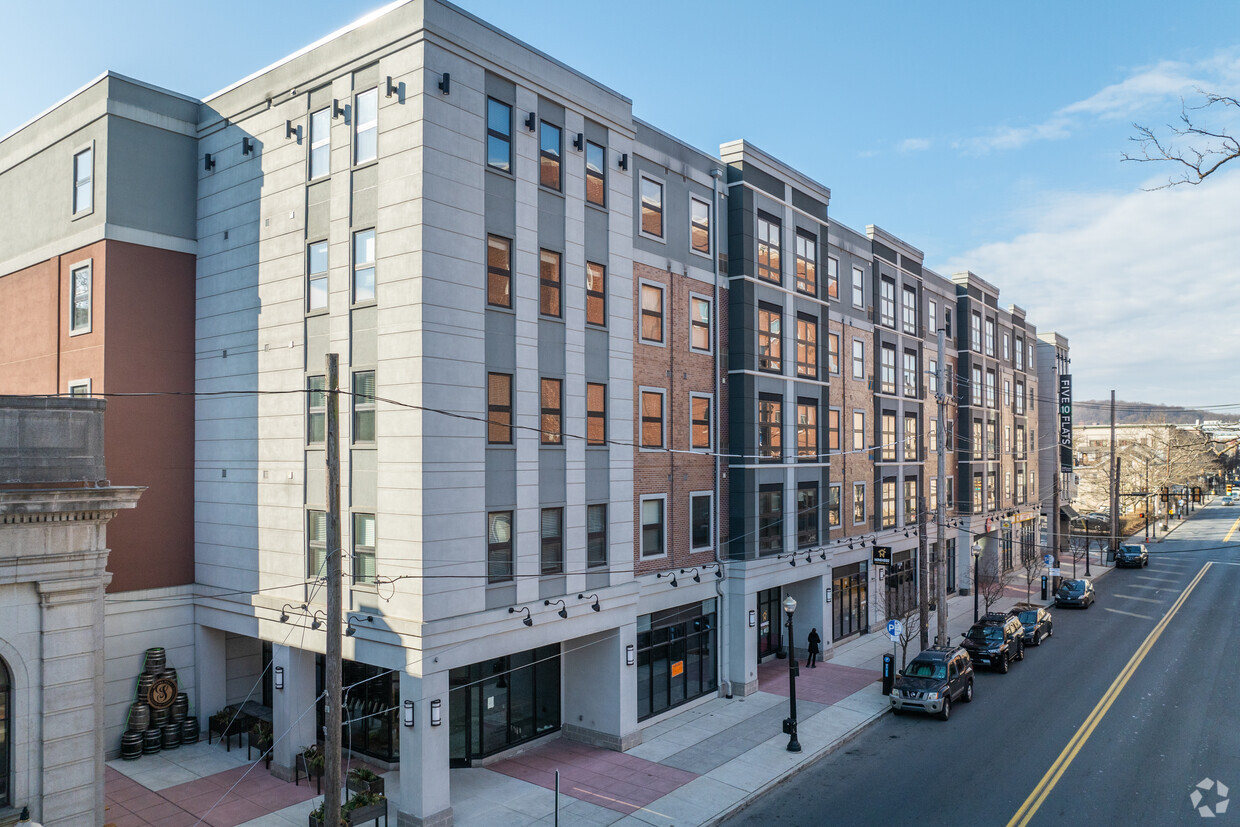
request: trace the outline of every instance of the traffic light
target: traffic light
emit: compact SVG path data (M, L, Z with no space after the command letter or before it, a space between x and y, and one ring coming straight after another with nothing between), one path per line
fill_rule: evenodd
M1170 503L1170 490L1168 486L1161 487L1159 496L1161 501L1164 503Z
M1200 487L1192 487L1192 503L1200 503L1202 500L1202 492Z

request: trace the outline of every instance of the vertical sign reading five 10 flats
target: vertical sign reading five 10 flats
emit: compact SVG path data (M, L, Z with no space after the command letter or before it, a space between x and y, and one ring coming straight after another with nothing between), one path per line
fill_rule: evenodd
M1064 472L1069 472L1073 469L1072 410L1072 375L1061 375L1059 379L1058 396L1058 406L1060 423L1059 430L1059 438L1061 467Z

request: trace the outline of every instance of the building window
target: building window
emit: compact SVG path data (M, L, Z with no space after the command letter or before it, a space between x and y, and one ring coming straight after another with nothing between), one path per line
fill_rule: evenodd
M839 334L830 332L827 334L828 350L828 363L829 373L833 375L839 375L840 369L840 339Z
M798 230L795 237L795 261L796 275L795 282L796 290L813 296L817 296L817 274L816 269L817 255L817 242L814 236Z
M782 483L760 484L758 496L758 555L775 554L781 553L783 545Z
M605 207L606 181L606 167L605 160L606 152L604 147L587 141L586 148L586 199L588 203Z
M903 332L911 334L917 335L917 318L916 293L914 289L910 287L904 287L902 293L902 318Z
M655 449L664 447L664 392L660 390L642 390L640 395L641 405L641 447Z
M880 422L880 437L881 441L880 452L880 460L885 461L896 461L897 455L896 416L894 412L882 412Z
M1011 500L1012 494L1012 475L1010 471L1004 471L1004 501L1007 502Z
M643 234L658 238L663 238L663 187L661 183L648 178L642 177L640 181L640 196L641 200L640 229Z
M1004 453L1011 454L1011 425L1004 425Z
M353 442L372 442L376 441L375 370L355 372L353 376Z
M891 328L895 328L895 285L893 281L884 278L880 280L880 323Z
M312 579L318 578L325 575L326 567L327 515L325 511L317 510L309 510L307 514L307 576Z
M1027 449L1027 445L1025 435L1025 429L1023 425L1016 425L1016 452L1019 458L1023 459Z
M691 410L691 449L698 450L710 451L712 446L712 399L709 395L697 394L690 394Z
M880 351L880 392L894 395L896 391L896 380L895 376L896 364L895 347L888 345L882 345Z
M778 373L781 372L781 311L773 305L759 304L758 311L758 366L760 370Z
M832 408L828 410L828 420L827 431L828 435L827 448L829 452L839 452L841 449L841 419L839 409Z
M1005 331L1002 335L1002 356L1003 360L1008 361L1011 359L1010 346L1010 335Z
M938 322L937 313L938 305L935 300L928 300L927 306L928 312L929 333L933 336L937 338L938 326Z
M798 313L796 324L797 349L796 354L796 368L798 376L814 379L818 379L817 321L814 317Z
M307 311L313 311L327 308L328 302L328 245L325 240L307 245Z
M311 113L309 121L309 178L313 180L326 175L330 173L330 111L327 107Z
M998 421L990 420L986 422L987 430L987 441L986 446L988 455L993 459L998 459L999 439Z
M865 345L863 340L859 339L852 339L852 377L855 379L865 379Z
M663 555L665 550L665 501L663 497L656 498L645 498L641 500L641 554L643 558Z
M781 432L782 418L782 402L781 397L762 393L759 398L758 409L758 452L760 460L777 460L781 458L782 450L782 436Z
M939 449L938 430L938 422L936 418L929 418L927 421L928 443L930 451L937 453Z
M712 348L711 323L711 300L696 296L690 296L690 346L692 350L709 353Z
M377 156L377 125L378 89L370 89L357 95L355 101L356 111L354 141L355 153L354 164L360 164L375 160Z
M587 383L587 445L601 446L606 444L606 385L598 383Z
M545 122L541 122L540 129L540 185L557 191L561 189L561 164L562 136L560 128Z
M918 508L917 499L917 482L916 478L906 478L904 482L904 525L913 525L917 523Z
M827 294L830 299L839 299L839 264L837 259L829 256L827 260Z
M986 318L985 323L985 354L992 357L995 355L995 323L993 319Z
M1027 501L1027 491L1025 477L1025 471L1019 468L1016 473L1017 475L1017 502L1022 504ZM1030 476L1032 479L1032 472Z
M642 283L640 287L641 305L641 340L658 344L664 342L663 323L664 292L662 287L650 284Z
M919 460L919 438L918 419L916 414L906 413L904 417L904 457L906 461L914 462Z
M841 525L841 492L842 488L840 484L836 483L829 486L828 490L827 513L829 527L837 527Z
M1005 409L1012 407L1011 392L1011 381L1005 378L1003 384L1003 405Z
M986 401L986 407L995 408L997 404L996 389L996 375L994 370L987 370L986 375L985 397Z
M512 530L513 511L502 511L488 513L488 524L487 569L489 583L510 582L513 578Z
M488 276L487 301L489 305L506 308L512 308L511 285L511 242L505 238L488 235L487 270Z
M1015 397L1015 414L1022 415L1025 411L1025 393L1024 384L1021 380L1016 382Z
M867 517L866 484L859 482L853 482L853 524L858 525L865 524Z
M690 518L691 548L695 553L712 548L713 502L713 493L691 493L690 500Z
M512 108L507 104L488 98L487 103L487 163L489 167L511 173L511 142Z
M690 197L690 214L691 224L690 228L691 246L694 251L707 255L711 253L710 224L710 205L704 201Z
M987 489L986 493L987 507L989 510L993 510L997 507L996 472L992 471L987 471Z
M854 266L852 269L852 302L854 307L861 308L865 307L864 300L864 282L865 274L862 268Z
M607 512L608 506L604 504L587 505L586 521L587 525L587 550L586 561L587 567L592 568L606 566L608 562L607 535Z
M947 510L955 509L954 492L954 477L947 477L946 484L944 493L945 497L945 506Z
M71 270L71 294L70 335L76 335L90 332L92 328L92 302L93 284L92 267L89 263Z
M881 528L895 528L897 511L896 496L896 481L892 479L883 479L881 486Z
M972 369L972 392L971 397L973 406L981 406L983 393L982 372L980 367L974 366Z
M90 398L92 395L90 379L71 381L67 383L67 390L70 397Z
M512 375L499 373L488 373L488 444L512 444Z
M93 208L93 147L82 150L74 155L73 164L74 185L73 200L73 214L77 214L89 211Z
M354 513L353 518L352 546L353 584L374 584L376 575L376 531L374 514Z
M937 485L938 481L937 477L928 477L928 506L930 511L937 512L938 506L938 489Z
M757 274L758 278L777 284L781 282L780 247L781 226L777 219L760 213L757 217Z
M937 396L938 392L938 364L937 360L928 360L928 370L927 381L929 393L933 394Z
M326 410L326 381L323 375L307 377L307 444L323 444L325 440Z
M541 444L548 445L557 445L562 443L562 383L561 379L544 378L540 380L541 426Z
M546 250L540 250L540 314L548 316L561 317L561 258L559 253Z
M802 549L816 546L819 541L819 507L818 484L812 481L798 483L797 490L797 547ZM830 526L837 524L828 522Z
M0 657L0 806L7 807L12 806L12 792L10 788L11 747L14 717L13 702L13 684L7 663Z
M970 329L971 335L970 344L973 351L980 353L982 349L981 342L982 320L980 311L973 311L971 315L971 325Z
M982 480L983 476L981 472L973 472L973 494L972 503L974 513L982 513Z
M375 274L375 229L370 229L354 233L354 251L353 295L354 304L374 300L376 295Z
M586 322L593 325L606 326L606 279L605 269L603 265L587 261L586 268Z
M811 461L818 461L818 450L817 403L811 399L798 399L796 415L797 441L797 456L801 459Z
M865 411L854 410L852 420L852 451L861 451L866 448L865 429Z
M563 574L563 508L556 507L541 509L540 530L541 543L540 552L540 575Z
M902 365L903 393L906 397L914 398L918 396L918 382L917 355L915 351L905 350L902 355L903 361Z

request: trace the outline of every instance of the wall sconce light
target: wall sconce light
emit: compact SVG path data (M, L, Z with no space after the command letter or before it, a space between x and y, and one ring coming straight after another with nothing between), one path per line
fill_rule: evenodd
M656 579L660 579L664 577L670 577L672 587L678 587L678 583L674 572L661 572L656 575Z
M443 95L450 95L450 73L445 72L442 75L441 79L438 84L438 87Z
M291 609L299 609L304 612L307 611L307 607L304 603L298 607L295 607L291 604L284 604L281 610L281 613L279 618L279 622L284 623L289 620L289 616L288 611Z
M254 146L251 140L247 137L243 137L242 146L243 155L247 155L251 154L254 150Z
M700 575L695 566L694 568L688 569L681 569L679 573L683 574L690 572L694 573L692 578L695 583L700 583L701 579Z
M528 130L532 132L535 131L537 122L537 114L534 112L529 112L525 124Z
M620 155L618 163L619 169L627 171L628 169L628 153L623 153L625 154Z
M430 702L431 720L431 726L436 727L442 725L441 708L441 700L435 699Z
M555 604L559 604L562 608L556 612L562 619L566 619L568 615L565 602L564 600L551 601L548 599L544 599L544 606L549 606Z
M394 95L399 96L399 84L394 83L392 76L386 76L385 87L385 97L390 98L394 96Z
M204 167L205 171L210 171L215 168L216 163L211 154L207 152L204 157Z
M410 728L414 727L414 713L415 705L414 701L410 699L406 699L403 703L403 725Z
M369 615L352 614L348 616L347 625L345 636L354 636L356 630L353 624L356 622L368 622L373 623L373 616Z
M752 628L756 627L756 610L751 609L748 613L748 626Z
M789 565L793 567L795 567L797 563L795 555L793 555L793 556L789 561Z
M601 608L597 594L593 594L588 596L582 593L577 596L580 601L589 598L593 598L594 601L591 607L594 612L600 612Z
M628 644L625 649L626 655L626 665L631 666L635 665L635 646L632 644Z
M716 579L723 579L722 567L720 563L709 563L702 566L702 572L713 568Z
M313 613L311 628L315 630L319 629L323 624L325 619L325 611L320 610ZM318 618L321 613L324 617L323 619Z
M529 607L523 607L519 610L515 607L509 607L508 612L510 614L515 614L520 612L524 612L525 616L522 621L524 625L528 627L534 625L531 617Z
M331 109L331 115L332 119L336 119L345 114L345 108L340 105L338 99L333 99Z
M575 138L573 142L573 146L576 150L581 151L584 149L584 137L583 133L577 133Z
M286 139L290 139L298 136L298 128L294 126L292 120L286 120Z
M276 690L284 690L284 668L281 666L275 666L273 670L273 685Z

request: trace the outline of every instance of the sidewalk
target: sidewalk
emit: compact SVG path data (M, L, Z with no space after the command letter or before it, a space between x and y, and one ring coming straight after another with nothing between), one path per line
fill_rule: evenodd
M775 660L759 666L759 692L743 698L713 698L646 728L640 745L623 754L558 738L486 767L450 771L452 804L457 827L554 824L555 816L555 771L560 773L559 816L564 825L712 825L850 740L889 711L880 687L882 658L893 646L880 627L833 649L830 659L812 670L802 665L797 681L798 736L803 752L789 754L781 727L788 712L788 661ZM117 827L175 827L200 823L220 827L303 827L319 798L305 785L298 787L273 779L261 765L251 769L241 750L228 753L202 743L132 762L108 761L106 785L107 824ZM948 598L948 635L957 641L973 622L973 595ZM1009 588L991 610L1004 611L1026 598L1024 582ZM398 771L385 774L394 820L400 788ZM1114 566L1100 564L1091 560L1091 578L1105 576ZM1040 577L1032 590L1033 602L1040 602ZM1168 534L1182 524L1182 519L1172 521ZM931 613L931 639L938 622ZM909 658L918 652L916 641L909 648Z

